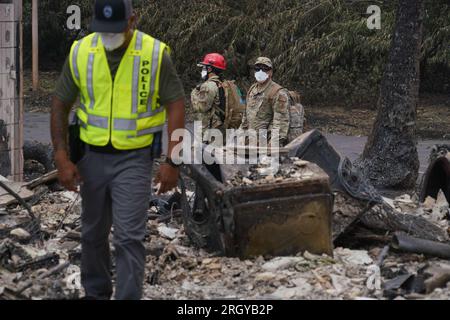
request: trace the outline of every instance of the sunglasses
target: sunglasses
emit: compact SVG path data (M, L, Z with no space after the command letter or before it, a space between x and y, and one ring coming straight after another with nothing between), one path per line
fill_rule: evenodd
M272 69L266 66L257 66L253 68L255 69L254 70L257 72L261 71L261 70L265 72L267 72L271 70Z

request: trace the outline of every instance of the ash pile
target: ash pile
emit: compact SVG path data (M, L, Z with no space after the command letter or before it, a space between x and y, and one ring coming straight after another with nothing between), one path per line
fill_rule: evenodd
M34 190L30 190L23 184L3 181L19 194L28 204L28 210L23 208L16 200L4 193L0 186L0 299L8 300L25 299L74 299L79 297L81 288L79 266L81 255L81 228L80 223L81 201L76 194L65 191L52 192L47 186L41 186Z

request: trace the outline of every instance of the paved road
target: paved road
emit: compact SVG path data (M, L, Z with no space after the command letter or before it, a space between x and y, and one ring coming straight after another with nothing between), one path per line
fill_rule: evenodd
M50 114L44 113L26 113L24 119L25 117L24 130L25 140L33 140L44 143L50 143L51 140L50 135L50 129L49 125L50 119Z
M355 137L351 136L331 135L327 135L327 138L330 144L331 144L342 154L348 157L352 161L356 159L363 151L365 144L367 140L367 137ZM419 173L422 174L425 172L428 166L428 161L431 149L434 145L439 144L450 143L450 141L440 140L426 140L418 142L418 150L420 165Z
M49 114L43 113L27 113L25 116L25 140L34 140L45 143L50 143L49 120ZM366 137L357 137L337 135L327 135L328 141L342 154L346 156L352 161L356 159L362 152L367 139ZM424 141L420 141L418 147L419 156L421 165L420 169L420 173L423 173L426 169L431 148L434 144L450 143L450 141L438 140L428 140Z

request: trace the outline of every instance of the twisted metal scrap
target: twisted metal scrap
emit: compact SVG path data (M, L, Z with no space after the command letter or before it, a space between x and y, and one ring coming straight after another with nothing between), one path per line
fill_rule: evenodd
M5 190L19 202L28 212L30 216L33 220L37 220L37 219L32 210L32 209L28 203L23 199L7 185L1 181L0 182L0 187L1 187Z
M32 238L32 239L41 238L42 238L42 234L40 224L40 217L36 217L30 205L22 198L15 192L4 183L0 180L0 187L7 191L10 194L26 209L31 219L31 220L26 226L27 231L31 234Z
M368 201L375 204L381 204L385 203L382 196L379 193L363 176L357 168L353 166L351 162L348 158L345 157L341 159L338 169L338 173L339 179L341 183L349 194L353 197L361 200Z

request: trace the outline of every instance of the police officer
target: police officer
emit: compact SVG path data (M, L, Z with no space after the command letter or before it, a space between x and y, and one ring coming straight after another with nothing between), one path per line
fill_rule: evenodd
M145 262L144 240L149 196L151 190L152 146L155 134L160 133L167 119L169 138L174 130L184 127L184 94L182 85L172 63L167 45L160 41L134 28L135 18L131 0L96 0L91 28L94 32L73 44L58 82L52 103L51 130L60 184L72 191L77 191L77 186L81 183L82 209L82 252L81 279L88 299L110 299L112 293L110 249L108 240L112 225L116 267L115 299L141 299ZM66 143L68 114L79 95L80 99L77 115L80 125L80 137L86 146L86 154L76 165L70 161ZM170 158L171 151L179 141L169 141L167 161L162 164L156 180L160 183L159 193L164 193L176 186L179 174L178 169Z
M226 61L224 57L217 53L210 53L205 56L203 60L198 66L202 68L201 75L202 79L204 82L193 90L191 94L191 101L192 107L195 113L195 120L202 121L203 130L210 129L218 129L224 131L225 109L225 97L220 95L221 76L222 72L226 70Z
M289 98L288 91L272 80L273 72L273 65L271 60L266 57L259 57L254 64L255 78L257 82L250 87L247 97L247 104L240 129L267 130L270 132L275 129L279 129L279 139L280 146L286 145L288 141L289 123Z

